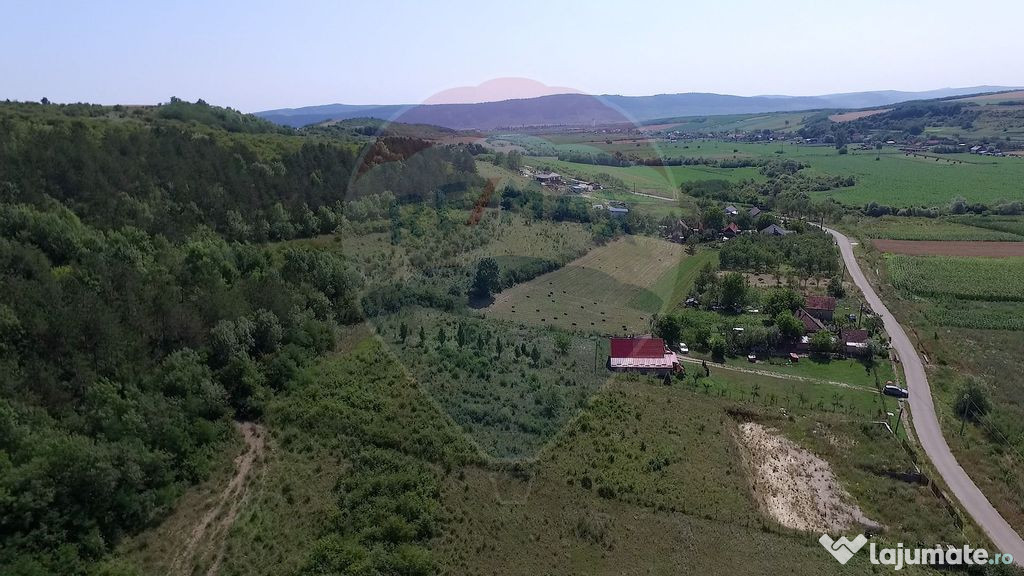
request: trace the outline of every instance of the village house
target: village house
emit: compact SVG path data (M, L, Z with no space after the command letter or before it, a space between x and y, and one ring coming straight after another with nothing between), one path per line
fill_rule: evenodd
M738 215L738 210L735 206L731 205L727 205L724 210L727 216L734 216Z
M870 335L867 330L855 329L850 329L841 331L840 340L843 346L843 351L850 356L862 356L867 354L870 349L868 343Z
M771 224L758 232L763 235L776 236L785 236L793 233L793 231L788 230L784 229L779 226L775 224Z
M534 177L537 182L547 186L554 186L560 184L562 181L561 177L558 173L550 172L537 172Z
M805 333L808 334L813 334L825 329L824 323L803 308L799 308L795 313L795 317L803 324Z
M664 340L657 338L611 338L608 366L612 371L634 372L663 375L675 370L679 364L676 355L665 344Z
M723 235L729 238L735 237L740 234L741 230L738 225L734 222L730 222L722 231Z
M805 299L805 304L804 308L813 316L823 321L828 322L832 322L836 305L836 299L828 296L807 296Z
M751 219L756 219L762 212L762 210L755 206L749 209L748 213Z

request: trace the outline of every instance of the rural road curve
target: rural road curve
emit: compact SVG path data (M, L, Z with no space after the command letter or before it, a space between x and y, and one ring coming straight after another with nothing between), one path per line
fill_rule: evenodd
M957 462L941 432L924 366L913 344L902 327L884 305L864 275L854 255L851 241L840 232L825 228L836 240L847 268L856 285L860 288L872 310L883 319L885 328L903 365L912 408L912 423L919 442L933 464L961 505L975 522L989 537L999 552L1012 554L1017 564L1024 562L1024 541L996 510Z

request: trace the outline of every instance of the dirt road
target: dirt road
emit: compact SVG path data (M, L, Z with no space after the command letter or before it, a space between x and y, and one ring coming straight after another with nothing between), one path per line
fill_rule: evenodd
M245 449L235 460L234 474L223 491L209 502L200 522L194 526L183 549L175 556L171 572L174 576L190 576L195 573L197 567L209 561L209 566L205 572L206 576L216 576L223 558L226 536L248 494L251 483L264 452L266 430L257 424L246 422L237 425L245 441Z
M1012 554L1018 564L1024 563L1024 541L996 510L957 462L941 432L924 366L913 344L902 327L884 305L863 273L854 255L850 239L835 230L825 228L836 240L849 273L871 307L883 319L885 328L891 338L892 344L903 364L912 412L913 427L919 441L931 461L963 508L990 538L999 552Z

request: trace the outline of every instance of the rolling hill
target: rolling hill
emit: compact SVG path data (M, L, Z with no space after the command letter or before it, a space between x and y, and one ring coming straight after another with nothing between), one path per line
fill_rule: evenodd
M530 98L468 104L399 105L357 105L335 104L257 112L258 116L279 124L296 127L332 120L367 117L411 123L429 124L456 129L488 129L529 126L611 124L626 122L641 122L660 118L831 109L861 108L886 105L912 100L936 98L1010 90L1008 87L978 86L963 88L949 88L920 92L882 91L835 94L816 96L741 96L706 93L686 93L643 96L560 94Z

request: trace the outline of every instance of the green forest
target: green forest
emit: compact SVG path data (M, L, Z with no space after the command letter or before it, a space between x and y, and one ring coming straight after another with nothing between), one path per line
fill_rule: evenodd
M0 105L0 574L87 574L122 538L157 522L187 486L205 478L235 419L258 419L270 398L290 388L304 367L334 346L338 327L361 320L364 276L343 253L301 244L278 245L274 242L313 237L359 218L380 192L389 191L385 215L399 204L447 198L454 202L483 186L470 154L460 146L436 146L413 138L347 139L283 129L231 110L173 99L169 105L141 108L7 103Z

